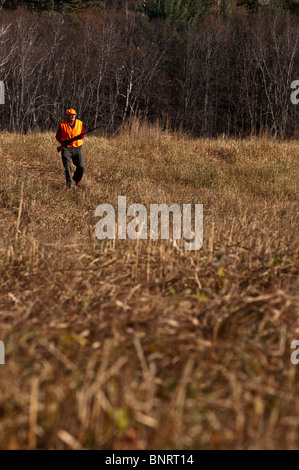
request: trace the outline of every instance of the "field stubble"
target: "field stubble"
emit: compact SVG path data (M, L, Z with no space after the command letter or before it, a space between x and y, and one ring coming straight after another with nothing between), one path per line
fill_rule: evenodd
M0 137L1 175L0 197L1 211L0 271L1 275L0 315L0 340L4 341L6 365L0 366L0 447L4 449L252 449L291 449L299 447L299 418L298 367L290 362L291 341L299 338L298 303L298 247L296 236L298 225L298 143L254 138L242 141L227 139L191 139L137 124L114 138L87 137L84 146L85 172L82 191L66 192L62 165L51 133L24 136L2 133ZM204 211L204 245L199 251L184 252L182 241L169 240L96 240L94 228L98 220L94 214L97 205L106 202L116 207L119 194L127 196L127 204L142 203L148 208L151 203L202 203Z

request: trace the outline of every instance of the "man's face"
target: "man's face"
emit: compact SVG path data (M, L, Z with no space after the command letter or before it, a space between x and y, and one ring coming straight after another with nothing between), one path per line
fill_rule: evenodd
M70 114L72 115L67 115L67 119L70 124L73 124L76 118L76 114Z

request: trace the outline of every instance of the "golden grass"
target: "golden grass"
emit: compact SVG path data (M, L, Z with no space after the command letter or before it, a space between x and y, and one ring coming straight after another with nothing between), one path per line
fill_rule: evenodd
M296 238L298 227L298 143L253 138L241 141L229 139L193 139L136 123L114 138L86 137L84 145L85 172L83 189L72 193L65 191L64 173L52 133L22 136L2 132L0 138L1 177L0 190L1 218L0 270L1 274L0 314L0 338L6 346L6 364L0 367L0 448L5 449L247 449L296 449L299 441L299 419L298 366L292 364L290 342L299 338L298 303L298 246ZM134 241L130 240L100 241L95 238L94 227L98 220L94 214L96 205L107 202L117 207L117 195L126 195L128 204L175 203L202 203L204 207L204 245L200 251L186 252L180 242L153 240Z

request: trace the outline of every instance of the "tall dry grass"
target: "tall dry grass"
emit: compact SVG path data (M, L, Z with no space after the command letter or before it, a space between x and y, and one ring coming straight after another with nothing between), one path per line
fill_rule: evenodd
M298 143L253 138L241 141L228 139L192 139L182 135L163 132L158 128L135 123L114 138L86 137L84 145L85 172L82 191L66 192L63 169L52 133L21 136L5 133L0 136L1 179L0 188L1 220L0 268L1 278L0 311L0 338L6 346L6 364L0 367L0 448L5 449L80 449L297 449L299 441L298 366L291 364L291 341L299 338L298 303ZM204 208L204 245L199 251L185 252L182 243L163 240L128 240L98 241L93 230L98 220L93 213L98 204L107 202L117 207L117 195L126 195L128 204L177 203L202 203Z

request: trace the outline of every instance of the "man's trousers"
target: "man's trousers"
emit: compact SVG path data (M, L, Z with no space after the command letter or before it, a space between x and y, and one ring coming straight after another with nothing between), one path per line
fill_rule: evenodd
M62 160L64 168L65 168L66 184L68 188L73 188L73 181L78 184L82 178L85 168L83 160L83 155L81 146L77 147L66 148L62 150ZM71 161L76 167L76 169L73 178L72 175L72 165Z

